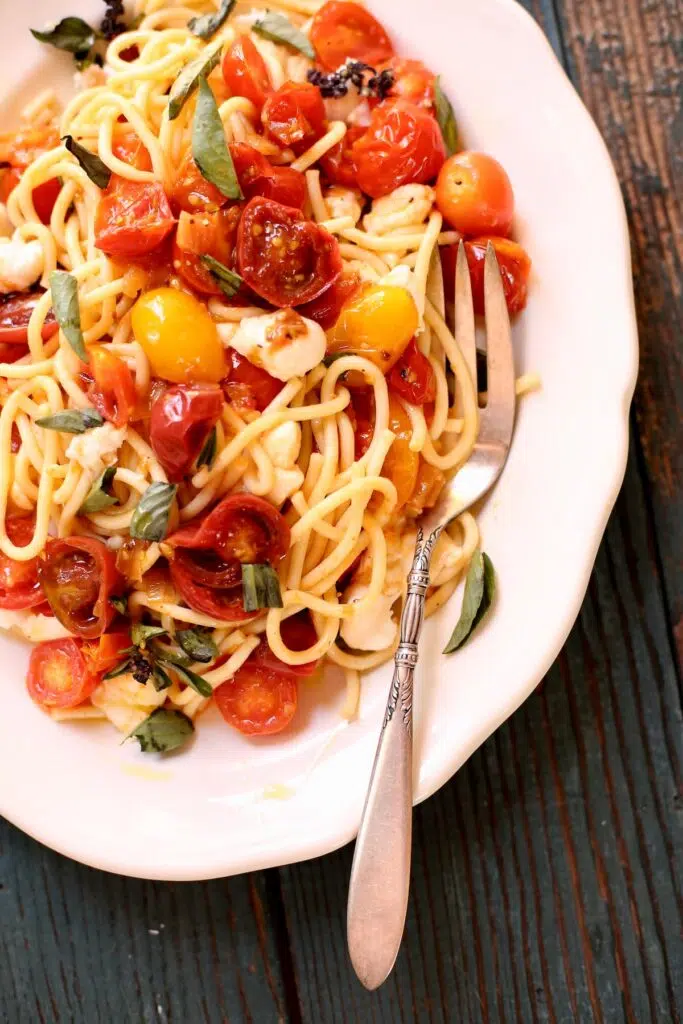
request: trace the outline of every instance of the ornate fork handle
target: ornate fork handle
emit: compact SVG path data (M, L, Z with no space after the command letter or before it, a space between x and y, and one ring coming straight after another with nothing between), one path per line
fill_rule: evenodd
M400 638L389 695L356 844L350 882L347 928L350 955L357 974L367 988L374 989L382 983L393 967L402 937L409 893L412 821L412 720L414 671L418 660L418 640L422 628L431 554L442 527L438 527L424 539L422 528L418 532L414 559L408 578L407 594L401 618Z

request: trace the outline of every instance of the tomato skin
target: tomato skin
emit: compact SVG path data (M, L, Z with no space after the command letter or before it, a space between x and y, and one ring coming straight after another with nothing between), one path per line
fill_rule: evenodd
M435 401L436 387L434 371L428 359L418 348L413 337L398 361L391 370L388 376L388 385L391 390L408 402L414 405L422 405Z
M453 228L468 236L492 235L507 236L511 229L514 213L514 195L508 175L498 161L486 154L473 151L464 151L450 157L440 170L436 186L436 202L441 213Z
M170 536L166 542L172 547L214 551L221 559L236 563L264 562L277 563L289 549L290 531L285 519L276 508L263 498L245 492L226 496L201 520L189 523ZM238 575L241 581L241 568Z
M389 93L390 97L400 97L426 109L431 109L434 104L434 89L435 75L420 61L398 57L393 57L377 70L391 70L394 75L394 83Z
M375 67L393 56L393 47L382 25L367 9L347 0L329 0L315 14L309 35L319 61L329 71L335 70L349 58L362 61Z
M58 179L53 178L37 186L33 189L32 196L34 207L41 222L45 225L49 224L54 206L61 191L62 185Z
M325 290L341 273L343 266L338 243L327 231L305 218L301 212L266 199L255 197L245 207L238 230L238 269L245 282L259 295L276 307L290 307L313 300Z
M281 621L280 626L281 637L286 647L293 651L303 651L313 646L317 642L318 637L310 615L306 610ZM261 665L266 669L295 679L312 675L316 671L321 659L317 659L300 665L290 665L280 660L271 650L266 639L264 638L248 659L248 663Z
M173 267L187 284L200 294L222 296L223 292L215 277L201 261L200 255L207 254L231 269L234 264L234 251L237 227L241 210L238 205L227 209L209 210L192 214L181 212L173 250Z
M296 83L288 81L266 99L261 115L261 119L267 134L276 142L285 147L289 147L299 154L307 149L324 134L326 128L325 109L321 93L317 87L309 83Z
M110 256L118 258L135 258L149 253L158 247L172 230L175 223L172 211L162 185L157 182L149 183L136 182L113 175L110 182L100 198L95 217L95 246Z
M55 128L28 128L15 132L0 134L0 162L7 165L0 178L0 201L7 203L9 196L18 183L25 169L40 155L59 145L59 134ZM33 189L32 198L36 213L43 224L49 224L54 205L61 189L61 185L58 179L50 179Z
M216 209L225 205L227 200L217 187L210 183L203 177L192 156L191 152L188 152L181 165L173 183L169 198L172 207L175 212L182 211L189 213L195 213L202 210Z
M85 642L81 648L90 672L99 678L123 661L124 653L131 645L130 630L124 629L109 633L105 633L96 641Z
M198 455L209 432L215 425L220 417L223 404L223 395L219 386L210 384L178 385L167 388L153 403L149 422L150 444L171 482L179 482L187 473Z
M116 567L115 555L103 541L95 538L74 536L49 542L45 553L39 565L39 578L51 608L58 620L71 632L84 639L95 639L105 632L115 615L115 609L109 602L109 597L122 582Z
M302 209L307 195L306 181L304 174L289 167L272 165L265 156L253 147L245 143L231 143L229 147L242 192L247 200L259 195L272 200L285 206Z
M27 293L18 293L0 296L0 344L8 344L25 345L28 340L28 324L32 313L43 292L39 290ZM42 327L41 334L43 341L47 340L56 334L59 328L54 316L54 311L50 308Z
M131 419L137 403L137 394L133 377L126 363L120 358L109 351L107 346L95 345L89 348L90 364L94 378L94 383L89 389L89 396L98 412L118 428L125 426Z
M229 681L216 688L214 695L218 708L226 722L245 735L254 736L275 735L288 726L297 709L297 680L280 672L270 671L257 663L251 663L249 659Z
M257 410L262 412L279 393L283 386L283 382L274 378L265 370L256 366L234 349L228 348L225 353L228 366L228 372L222 384L226 397L239 410Z
M132 309L131 320L134 336L143 348L155 375L171 382L192 384L198 381L217 383L225 376L225 359L224 350L214 322L204 304L191 294L169 287L160 287L142 294Z
M412 496L417 481L420 458L418 453L410 450L409 444L412 437L412 430L409 418L398 400L390 393L388 427L396 436L386 457L381 471L382 475L393 482L397 490L397 501L395 511L404 506Z
M373 198L384 196L403 184L429 182L437 176L446 158L445 147L437 121L424 109L404 99L389 99L379 104L373 112L370 125L364 135L354 144L352 152L356 163L358 183L361 189Z
M139 170L146 171L152 171L152 162L149 152L140 139L136 136L126 136L112 143L112 153L121 161Z
M197 583L194 578L193 569L174 558L170 564L170 572L172 581L189 607L196 611L223 621L232 622L246 621L258 616L258 612L249 613L244 610L241 585L229 588L210 588Z
M351 188L357 187L357 171L353 148L354 144L365 134L366 128L356 125L350 125L342 139L322 156L319 162L322 171L329 182Z
M266 65L253 41L246 34L237 39L226 52L222 61L222 72L224 80L233 95L243 96L251 100L260 112L268 95L272 91Z
M11 609L21 609L35 607L46 600L39 579L39 561L38 557L25 561L14 560L0 551L0 608ZM35 516L11 516L6 519L5 528L10 541L17 546L22 547L30 543L33 538L35 523Z
M71 637L40 643L33 648L31 653L27 678L27 688L30 696L38 706L49 708L69 708L77 706L89 698L99 681L97 676L89 670L79 643Z
M358 292L362 285L359 275L354 271L346 271L338 278L319 296L315 299L298 307L298 312L303 316L316 322L326 331L331 329L336 324L343 306L349 300Z
M445 483L446 478L442 471L428 463L420 456L420 462L413 492L405 506L405 511L407 515L414 517L420 516L425 509L433 507L437 500Z
M531 261L525 249L517 243L505 238L491 237L483 237L464 243L470 272L475 313L484 315L484 271L486 251L489 241L493 244L499 264L508 311L512 316L524 309L527 303L528 283L531 267Z

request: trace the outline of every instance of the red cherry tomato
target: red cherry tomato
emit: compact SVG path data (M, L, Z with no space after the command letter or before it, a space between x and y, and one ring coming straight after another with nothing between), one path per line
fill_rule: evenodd
M436 387L434 371L427 357L420 352L413 337L409 343L403 354L391 370L388 376L388 384L389 388L410 403L416 405L422 405L435 401Z
M223 206L226 202L226 197L212 184L203 177L192 156L191 151L187 153L173 182L169 197L172 208L190 213L206 210L216 209Z
M327 231L305 218L301 212L266 199L255 197L245 207L238 230L238 269L245 282L259 295L275 306L282 307L294 306L315 299L338 277L342 270L342 261L337 241Z
M356 162L358 184L363 191L374 198L384 196L402 184L428 182L436 177L445 159L446 153L440 129L434 117L422 108L401 98L381 102L373 112L371 122L366 132L353 146L353 155Z
M510 233L514 212L514 195L508 175L498 161L484 153L466 151L452 155L440 170L436 186L436 199L439 210L452 227L466 235L487 235L506 236Z
M301 153L308 148L324 134L326 125L324 104L319 88L309 83L295 83L288 80L276 91L269 96L264 105L261 116L266 133L280 145L293 149L295 153Z
M39 561L38 557L25 561L14 560L0 551L0 608L17 609L35 607L45 601L45 596L39 581ZM23 547L30 543L34 535L35 521L34 516L11 516L6 519L6 532L11 542L17 546Z
M254 618L259 612L249 613L244 610L241 585L223 588L206 586L196 582L194 566L190 567L175 557L170 564L170 571L172 582L188 606L196 611L220 620L230 622L246 621Z
M171 231L175 223L169 203L163 188L160 183L140 183L112 175L110 182L100 198L95 215L95 246L110 256L120 258L132 258L142 256L158 248Z
M303 651L313 646L317 642L318 637L310 615L306 610L281 621L280 631L283 642L292 651ZM320 659L316 659L301 665L290 665L280 660L271 650L266 639L264 638L248 659L248 664L258 664L267 669L295 679L312 675L317 669Z
M214 276L202 262L199 256L207 254L230 268L234 265L234 253L237 227L241 212L240 205L228 208L194 213L181 212L173 250L173 267L191 288L203 295L223 295L223 291Z
M226 377L222 384L227 397L238 410L254 410L263 411L279 393L284 385L261 368L256 366L234 349L228 348L226 352L226 359L229 369Z
M48 601L56 617L69 631L82 638L93 639L104 633L115 615L115 608L109 603L109 598L121 581L116 565L115 555L100 539L86 537L71 537L50 542L39 568L39 577Z
M243 35L238 38L226 52L222 61L222 72L224 80L233 95L247 97L260 111L271 89L267 67L257 48L249 36Z
M43 292L39 291L14 294L0 297L0 343L23 345L27 343L28 337L28 324L32 313ZM52 309L46 316L41 332L42 339L47 340L55 334L59 329Z
M272 165L265 156L253 147L245 143L231 143L230 150L241 189L247 200L257 196L261 196L287 206L299 209L303 207L307 194L305 176L300 172L290 167Z
M59 145L59 135L55 127L33 128L29 127L18 132L0 134L0 163L6 167L0 178L0 201L7 203L9 196L20 180L24 170L40 155ZM61 185L58 179L50 179L33 189L32 198L37 215L43 224L49 223L53 207L61 189Z
M27 680L27 689L34 702L43 707L52 708L71 708L83 703L91 694L99 682L98 676L91 672L78 642L70 637L41 643L34 647L30 656Z
M33 205L40 220L45 226L49 224L54 206L61 191L62 185L58 179L53 178L34 188L32 193Z
M487 248L489 241L493 244L500 268L509 315L513 315L524 309L527 301L528 283L531 267L531 260L523 247L509 239L493 237L476 238L465 244L472 285L473 300L475 313L484 314L484 267Z
M121 161L139 170L147 171L151 171L152 167L151 159L149 152L140 139L136 136L126 136L112 143L112 153Z
M332 328L338 320L341 309L345 302L351 298L361 286L360 276L355 271L346 271L319 296L315 299L298 307L298 312L303 316L316 322L326 331Z
M218 385L206 384L191 385L177 385L167 388L157 397L152 406L149 426L150 444L171 482L179 482L187 473L199 453L208 434L218 421L223 405L223 393Z
M314 17L309 36L320 62L327 70L335 70L348 59L362 61L374 67L393 56L393 47L382 25L366 8L345 0L330 0L319 9Z
M90 672L95 676L100 677L122 662L126 651L131 645L130 631L126 629L104 634L96 641L90 641L83 644L82 651Z
M119 428L125 426L133 416L137 401L137 395L133 377L126 363L120 358L109 351L107 346L97 345L89 347L90 365L95 380L88 392L93 404L100 414Z
M218 687L214 692L217 706L226 722L245 735L272 735L280 732L287 727L295 713L297 705L297 684L295 679L278 671L270 671L264 667L248 660L235 674L232 679Z
M389 93L390 97L399 97L427 109L432 109L434 102L434 87L435 75L420 61L397 57L393 57L377 70L390 70L394 76L394 83Z
M356 165L353 150L354 143L365 134L366 128L356 125L351 125L342 139L321 157L319 164L325 176L329 182L351 188L357 187Z

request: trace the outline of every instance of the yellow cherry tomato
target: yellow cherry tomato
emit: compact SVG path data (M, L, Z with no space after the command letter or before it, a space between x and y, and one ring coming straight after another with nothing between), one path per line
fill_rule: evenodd
M225 352L214 322L203 304L190 294L168 287L161 287L143 294L132 309L132 326L134 337L142 347L149 361L153 375L174 383L219 382L226 374Z
M328 335L328 351L353 353L364 356L380 368L386 374L400 357L419 326L418 313L414 299L407 289L397 285L387 284L367 284L357 292L343 305L337 322Z

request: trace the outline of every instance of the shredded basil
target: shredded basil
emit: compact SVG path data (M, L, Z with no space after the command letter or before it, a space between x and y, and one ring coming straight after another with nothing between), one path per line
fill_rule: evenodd
M267 12L263 17L258 19L253 25L253 30L268 40L288 45L298 50L310 59L315 60L316 55L312 44L309 39L300 29L296 27L282 14L275 12Z
M46 429L50 429L73 434L81 434L90 429L101 426L104 422L102 416L94 409L83 409L79 410L69 409L37 419L35 424Z
M123 595L124 596L112 596L109 598L109 602L116 610L120 614L125 616L128 612L128 601L127 596Z
M218 63L220 59L223 44L219 41L212 46L205 49L182 69L172 86L169 95L168 118L173 121L178 116L187 100L198 86L200 78L208 76Z
M204 76L199 79L199 89L192 130L192 152L194 160L204 178L217 187L224 196L235 199L243 198L233 161L225 137L224 129L213 93Z
M242 569L243 603L245 611L250 612L263 608L274 607L283 607L279 581L277 574L268 563L243 563Z
M196 463L197 468L201 468L202 466L206 466L210 468L215 458L217 450L217 431L215 425L208 435L201 450Z
M242 277L237 273L226 266L209 254L202 254L199 259L209 270L226 296L230 298L234 296L242 285L243 281Z
M142 496L132 516L129 531L131 537L148 541L160 541L165 537L168 527L171 506L175 498L176 489L174 485L161 482L155 482L149 486Z
M31 33L38 41L46 43L58 49L72 54L83 60L88 54L98 35L92 27L79 17L70 16L62 19L54 26L43 31L30 29Z
M143 752L164 753L176 749L184 744L194 732L193 722L182 712L161 707L156 709L133 730L127 738L133 738L137 739Z
M132 643L137 647L144 647L149 640L156 637L162 636L167 634L167 630L161 627L154 626L136 622L131 626L131 635Z
M79 509L79 513L84 514L89 514L99 512L106 508L119 504L119 500L116 496L111 494L109 490L116 474L116 467L110 466L105 469L94 484L85 500Z
M101 189L107 188L111 177L111 171L96 154L92 153L74 140L72 136L67 134L62 139L67 150L74 155L81 167L92 181Z
M443 91L438 76L434 83L434 99L437 119L449 157L459 149L459 133L452 105Z
M51 273L49 278L54 315L60 327L73 349L83 362L88 362L88 356L85 346L81 326L80 310L78 296L78 284L76 278L66 271L56 270Z
M192 33L205 40L210 39L215 33L225 22L235 6L236 0L222 0L221 4L219 9L213 13L191 18L188 23L188 27Z
M473 555L467 575L460 617L448 643L444 649L443 654L451 654L467 642L488 611L493 600L495 592L495 572L489 556L477 549Z
M214 690L209 683L200 676L189 669L174 662L165 662L172 665L173 670L182 682L189 686L203 697L207 698L212 696Z
M209 630L198 627L192 629L181 630L176 633L176 638L182 649L194 662L208 663L214 660L218 655L218 649Z
M103 680L110 680L128 672L130 669L132 664L132 660L129 656L119 664L107 672L102 677Z
M168 673L158 664L154 666L152 673L152 679L153 685L156 691L161 691L168 688L172 685L172 680Z

